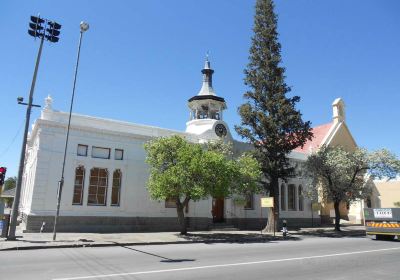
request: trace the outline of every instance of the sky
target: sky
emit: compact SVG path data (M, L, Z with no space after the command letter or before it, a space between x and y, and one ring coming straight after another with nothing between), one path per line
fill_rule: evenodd
M18 95L28 99L39 42L27 34L30 16L40 13L41 17L58 22L62 25L60 40L57 44L45 42L34 94L34 103L43 106L45 96L52 95L54 110L68 111L79 37L79 24L83 19L91 25L83 37L73 113L88 115L184 131L189 115L187 100L199 92L201 85L201 72L207 51L214 71L213 85L217 95L225 98L228 106L224 118L235 138L240 140L233 127L241 122L236 109L243 101L243 94L246 90L243 80L251 41L255 0L158 0L36 1L2 0L0 4L0 27L1 31L0 58L0 165L8 168L7 177L17 175L26 111L26 107L16 103ZM292 87L291 95L297 95L302 98L296 107L302 112L304 120L310 120L314 126L330 122L332 118L332 102L338 97L342 97L346 105L346 122L358 145L371 150L386 148L400 156L400 131L398 121L400 98L400 0L328 0L322 1L300 0L277 0L275 10L278 15L279 40L282 46L282 64L286 69L286 83ZM40 116L40 108L33 108L31 123Z

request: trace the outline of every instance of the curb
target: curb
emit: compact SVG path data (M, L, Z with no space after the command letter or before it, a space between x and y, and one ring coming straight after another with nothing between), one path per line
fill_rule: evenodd
M240 243L248 242L246 243L264 242L280 240L289 240L294 238L289 237L285 239L285 238L277 236L275 237L271 237L265 238L265 237L250 239L242 238L244 239L216 239L202 240L180 241L174 241L164 242L160 241L150 242L127 242L119 243L115 242L111 243L95 243L73 244L51 245L39 245L31 246L13 247L2 249L0 251L16 251L23 250L46 249L69 248L99 247L112 247L137 246L160 245L185 244L194 244L205 243L203 244L212 243L231 243L235 242Z
M304 237L327 237L334 238L357 237L366 237L365 231L361 230L356 230L354 231L330 232L322 232L298 231L290 232L288 236L285 238L281 235L271 236L273 235L266 235L255 237L247 237L224 238L226 239L217 238L194 240L168 241L140 242L125 242L105 241L97 243L93 242L88 243L60 244L37 245L17 246L1 249L0 251L11 251L26 250L45 249L68 248L100 247L114 247L118 246L122 247L127 246L137 246L160 245L185 244L214 243L249 243L277 241L285 241L298 240ZM9 242L15 242L14 240Z

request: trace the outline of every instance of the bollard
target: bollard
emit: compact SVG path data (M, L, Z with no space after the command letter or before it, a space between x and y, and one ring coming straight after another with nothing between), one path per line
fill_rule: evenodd
M40 233L42 233L44 231L46 223L44 220L42 223L42 225L40 229Z
M286 237L288 233L287 226L287 222L288 221L284 220L282 222L282 231L284 239Z
M0 237L6 238L8 237L9 223L10 219L10 215L8 214L4 214L0 222L1 222L1 226Z

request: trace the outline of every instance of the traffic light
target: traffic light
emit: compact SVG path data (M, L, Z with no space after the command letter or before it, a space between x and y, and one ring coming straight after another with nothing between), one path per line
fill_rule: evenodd
M8 169L4 167L0 167L0 185L1 187L4 183L5 175L7 170Z
M49 21L47 22L48 28L46 28L47 34L45 36L48 41L53 42L53 43L58 42L59 38L58 37L60 34L61 25L57 23L52 21Z
M34 37L43 37L44 35L44 29L43 25L45 22L45 20L40 18L40 17L31 16L31 21L29 24L30 29L28 31L29 34Z
M61 25L53 21L51 21L34 16L31 16L31 21L29 24L30 30L29 28L28 32L31 36L41 38L54 43L59 41L59 37L60 33Z

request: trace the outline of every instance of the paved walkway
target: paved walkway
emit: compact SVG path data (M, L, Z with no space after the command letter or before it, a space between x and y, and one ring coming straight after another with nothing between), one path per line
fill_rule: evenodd
M188 243L206 243L229 242L239 243L260 242L266 242L283 239L282 232L277 232L275 236L271 233L262 233L259 231L199 231L191 232L187 235L183 236L176 232L129 233L114 233L110 234L92 233L58 233L56 241L52 240L52 233L22 233L17 230L17 240L11 241L4 238L0 238L0 250L20 250L33 249L58 248L97 246L117 246L140 245ZM289 235L286 239L300 239L305 236L333 237L337 238L353 236L357 236L361 237L365 236L365 231L363 226L342 226L342 232L334 232L333 227L303 228L293 231L289 231Z

